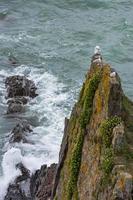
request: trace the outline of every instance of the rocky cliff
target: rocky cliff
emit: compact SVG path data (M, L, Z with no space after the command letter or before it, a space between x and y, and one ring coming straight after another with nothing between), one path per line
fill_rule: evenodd
M133 200L133 103L124 94L121 85L120 79L117 73L107 64L103 62L100 54L95 54L92 59L91 65L84 82L77 103L75 104L71 114L70 119L65 118L65 129L60 151L58 164L52 164L49 168L44 164L41 169L36 171L35 174L31 174L29 170L22 163L18 163L16 166L21 172L20 176L16 178L14 182L9 185L5 200L87 200ZM15 92L18 87L19 95L14 92L13 96L14 99L9 102L11 108L13 108L10 112L18 112L18 104L24 105L23 101L27 96L27 94L31 94L32 97L36 96L35 92L36 88L31 81L25 80L28 86L32 85L33 90L24 88L15 80L19 79L22 83L23 77L15 77L7 78L6 86L8 82L8 91ZM11 134L10 142L29 142L26 137L32 130L28 122L24 121L16 125Z
M124 94L121 86L121 82L118 75L109 65L94 57L93 58L90 69L86 76L86 80L83 84L78 100L73 109L70 118L65 120L65 128L59 156L59 161L54 184L52 199L57 200L129 200L133 199L133 183L132 185L133 177L133 104Z

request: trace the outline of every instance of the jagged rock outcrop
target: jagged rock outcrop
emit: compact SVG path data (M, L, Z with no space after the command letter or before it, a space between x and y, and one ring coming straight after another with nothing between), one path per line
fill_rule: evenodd
M36 91L37 89L33 81L32 81L28 79L24 76L14 75L16 76L10 76L6 78L5 83L7 90L7 98L12 98L18 96L28 96L33 98L37 96Z
M20 122L14 127L14 128L11 133L10 139L9 142L12 143L17 142L21 142L28 143L29 142L26 136L33 131L30 124L25 120L24 120Z
M107 64L102 62L102 60L95 62L92 61L90 69L86 76L86 80L83 84L82 89L80 93L78 102L74 106L70 119L66 119L64 135L62 142L61 147L55 180L54 182L53 193L51 199L58 200L132 200L133 196L133 118L133 104L124 94L121 85L120 79L117 73Z
M21 163L19 163L15 166L21 171L21 175L17 177L13 183L9 185L6 196L5 196L4 200L46 200L50 199L52 191L57 164L53 164L49 167L46 165L41 166L41 169L37 170L34 174L31 175L30 171Z
M33 200L31 199L30 188L30 171L27 169L26 168L22 163L18 163L16 166L16 168L17 168L21 171L21 175L16 178L14 182L15 183L10 184L8 188L7 193L4 199L5 200Z
M14 75L15 76L10 76L6 78L5 83L6 89L7 87L7 97L5 98L10 99L7 102L8 106L7 110L7 114L18 113L23 112L24 110L24 105L27 104L28 100L28 96L29 97L33 98L37 96L36 91L37 89L33 81L31 80L30 80L24 76Z
M57 168L57 164L53 164L49 167L46 166L48 165L43 165L39 171L38 169L34 175L32 175L31 179L31 183L30 187L32 196L32 199L39 200L46 200L50 199L52 191L54 180L56 169Z

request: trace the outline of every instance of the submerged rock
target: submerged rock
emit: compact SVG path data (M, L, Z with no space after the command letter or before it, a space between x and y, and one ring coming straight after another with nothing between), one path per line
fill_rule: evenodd
M26 137L28 133L32 132L32 129L29 123L25 120L17 124L14 128L11 133L10 142L10 143L21 142L27 143L29 142Z
M8 14L8 10L7 9L1 10L0 8L0 20L4 20L7 16Z
M16 66L20 63L18 61L13 55L9 55L9 61L11 65Z
M28 79L24 76L14 75L16 76L11 76L7 77L5 83L7 90L7 98L13 98L19 96L26 96L31 97L33 98L37 96L36 91L37 89L33 81L32 81Z

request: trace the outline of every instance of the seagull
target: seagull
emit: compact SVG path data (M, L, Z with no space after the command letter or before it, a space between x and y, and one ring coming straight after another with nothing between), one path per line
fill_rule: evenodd
M99 64L100 62L100 65L102 61L101 50L100 46L96 46L94 49L94 55L92 57L92 63L98 63Z
M116 72L111 72L110 75L111 79L112 78L116 77Z
M99 54L101 54L101 50L100 46L96 46L94 49L94 55L97 54L101 55Z

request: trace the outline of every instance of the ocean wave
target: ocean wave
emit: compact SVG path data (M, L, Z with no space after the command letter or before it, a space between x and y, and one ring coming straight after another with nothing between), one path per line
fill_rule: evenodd
M69 94L64 91L65 85L59 82L57 78L53 75L43 69L39 69L31 66L21 65L9 72L3 70L0 71L0 76L2 77L1 81L5 79L9 75L23 75L34 81L38 89L37 91L39 96L34 99L30 100L30 102L27 106L26 113L29 119L35 117L37 117L38 122L37 126L33 126L33 133L29 133L28 138L30 142L29 144L23 143L17 143L11 144L7 141L9 141L10 133L8 133L8 138L6 135L6 143L3 149L2 171L2 175L0 178L0 183L4 183L0 185L0 200L2 199L5 193L9 183L11 182L19 175L20 171L16 169L15 165L19 162L21 162L33 173L35 170L40 168L42 164L46 164L50 165L50 164L58 161L59 146L61 142L64 123L64 119L67 114L64 110L65 104L67 101ZM4 83L1 89L3 89L5 94Z

